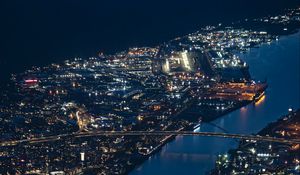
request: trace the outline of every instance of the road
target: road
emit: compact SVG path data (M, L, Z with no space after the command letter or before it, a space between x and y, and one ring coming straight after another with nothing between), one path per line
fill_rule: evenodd
M145 131L89 131L87 132L77 132L69 134L63 134L59 135L51 136L36 138L25 139L21 140L5 141L0 142L0 147L7 146L13 146L19 144L26 144L43 143L56 141L71 137L80 138L86 137L101 136L168 136L172 135L193 136L204 136L213 137L230 138L241 139L261 141L276 142L280 143L295 144L300 144L300 139L288 139L280 138L265 136L254 135L234 134L214 132L204 132L182 131L151 131L153 132Z

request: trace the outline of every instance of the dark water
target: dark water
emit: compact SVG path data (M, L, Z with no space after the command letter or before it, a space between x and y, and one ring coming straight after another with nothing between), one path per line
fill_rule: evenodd
M10 73L21 72L33 65L41 66L54 62L58 62L67 58L95 56L100 51L111 53L133 46L153 46L173 38L196 30L203 26L211 24L226 23L240 19L257 17L280 12L282 9L300 4L299 0L291 0L287 1L279 0L202 0L125 0L91 0L87 1L77 0L51 0L47 1L33 0L0 0L0 85L4 84ZM256 132L285 112L289 106L299 107L299 34L296 36L283 38L279 43L275 43L270 46L265 46L246 55L245 59L251 66L252 75L259 79L267 77L270 85L267 96L263 104L254 107L250 105L213 122L234 133L252 133ZM228 149L236 146L236 141L228 139L195 137L177 137L175 141L168 144L157 154L131 174L200 174L212 168L215 156L219 153L225 153ZM218 131L217 129L208 125L203 125L200 131Z
M54 62L61 61L67 58L95 56L100 51L107 53L112 53L126 48L130 46L152 46L176 37L196 30L205 25L230 22L240 19L249 18L280 12L282 9L300 4L299 0L289 0L287 1L279 0L196 0L93 0L86 1L80 0L50 0L46 1L36 0L0 0L0 7L0 85L6 79L10 73L23 71L34 65L40 66Z
M276 121L282 115L287 113L289 107L300 108L300 31L299 33L281 38L278 42L275 42L270 45L264 45L257 49L253 49L248 53L241 56L249 63L251 74L257 79L263 79L268 78L269 87L267 91L265 100L261 104L257 105L251 104L212 122L232 133L236 133L249 134L256 133L266 126L269 122ZM131 173L133 175L172 174L203 174L213 168L215 159L217 155L226 153L228 150L237 146L237 141L232 139L214 138L200 137L194 136L188 137L189 136L181 137L176 138L173 142L169 143L157 154L153 156L146 162ZM224 132L208 124L202 124L200 131Z

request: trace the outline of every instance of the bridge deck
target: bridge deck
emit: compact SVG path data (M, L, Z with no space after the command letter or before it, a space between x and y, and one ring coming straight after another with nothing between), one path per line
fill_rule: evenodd
M182 131L155 131L151 132L143 131L89 131L87 132L79 132L68 134L63 134L54 136L50 136L37 138L25 139L21 140L5 141L0 142L0 146L11 146L16 145L22 143L29 144L46 142L50 142L59 140L63 140L64 138L71 137L82 138L82 137L105 136L168 136L173 135L194 136L198 136L217 137L228 138L243 139L261 141L275 142L291 144L300 144L300 139L290 139L280 138L265 136L254 135L236 134L225 133L211 132L204 132Z

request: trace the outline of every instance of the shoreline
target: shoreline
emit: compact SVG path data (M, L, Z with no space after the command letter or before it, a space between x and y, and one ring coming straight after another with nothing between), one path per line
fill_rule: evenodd
M187 97L183 104L183 100L179 100L176 104L179 104L174 112L170 112L170 117L169 124L165 125L164 129L158 128L160 130L170 131L175 130L187 130L192 131L197 124L196 122L199 116L201 117L201 121L208 123L214 121L219 118L223 117L227 114L240 109L245 106L255 103L257 99L261 98L266 89L257 90L255 87L255 90L251 91L253 95L251 98L230 98L219 96L210 96L208 100L220 100L216 103L209 101L213 104L203 104L201 100L202 94L200 93L192 97L198 97L191 100ZM129 160L126 162L121 160L119 165L123 165L117 170L121 173L129 174L131 172L135 169L141 166L147 160L156 153L161 151L163 146L173 141L177 137L174 135L171 135L160 138L159 136L153 143L150 147L146 147L150 145L150 144L144 147L136 147L139 148L136 152L125 158L129 158L134 160ZM275 36L271 35L267 43L266 40L262 41L258 44L253 46L254 47L249 47L249 50L253 48L259 48L263 44L270 43L275 41ZM85 171L94 170L99 170L99 168L93 168L89 169L87 167L82 169ZM246 91L235 91L235 97L241 94ZM214 92L215 92L214 86L215 84L209 88ZM139 150L143 149L147 148L145 152ZM247 81L248 85L252 79L251 79ZM123 158L118 155L115 156L118 158ZM289 34L287 35L280 35L283 36L288 36L293 34ZM245 78L244 80L244 86L246 83ZM76 85L74 82L73 84L74 88ZM206 93L207 89L202 92ZM142 112L139 109L138 113ZM221 90L224 87L220 87ZM198 105L197 102L201 102ZM192 91L186 91L189 92L194 92ZM153 149L152 145L155 147ZM130 147L133 145L129 145ZM185 121L182 123L180 122Z
M134 165L127 170L124 174L130 174L133 170L138 168L146 161L152 156L161 151L163 146L164 146L169 143L170 143L176 139L176 136L172 135L174 136L172 136L166 140L165 141L165 142L161 144L150 154L146 156L140 161L135 165ZM209 123L221 117L225 116L225 115L237 110L248 105L254 104L255 100L252 101L242 102L234 107L230 109L225 111L221 114L214 116L216 117L211 118L208 120L203 121L203 123ZM184 128L184 130L191 131L195 130L192 128L198 124L194 124L186 128Z
M234 169L238 171L244 171L248 172L253 170L251 168L243 169L242 164L246 162L249 163L249 167L257 166L258 163L262 164L260 167L270 172L275 171L289 170L287 167L291 166L291 162L289 165L286 163L282 164L282 162L276 162L276 164L283 166L277 170L272 169L272 165L267 166L268 159L259 162L251 161L251 158L259 157L263 151L267 158L274 159L274 160L282 158L286 160L286 157L293 157L293 152L297 153L297 149L286 150L285 152L277 153L275 157L271 155L275 153L272 149L274 147L280 147L283 145L292 147L296 145L283 143L270 143L266 141L259 141L255 142L249 141L242 139L236 148L228 150L226 154L228 154L229 159L227 159L226 163L221 164L220 159L223 155L219 155L219 159L216 162L214 168L210 171L205 174L213 174L211 175L217 174L224 173L226 174L230 172ZM300 110L299 108L295 110L289 109L289 112L280 116L276 121L270 123L262 129L253 135L266 136L283 138L288 139L297 139L297 133L293 133L295 135L281 134L289 131L290 130L286 127L290 125L288 124L294 123L296 127L296 125L299 120ZM250 160L246 161L242 159L240 165L237 165L233 162L238 160L241 154ZM247 150L253 151L249 154ZM257 147L254 150L254 145ZM294 132L298 131L296 129ZM283 133L278 133L280 131Z
M241 108L252 104L255 105L255 100L251 100L253 101L246 102L239 104L238 104L234 107L230 109L223 112L222 114L216 115L208 120L203 120L203 122L208 123L209 123L217 119L225 116L225 115L237 110L241 109ZM152 156L158 152L160 152L163 146L167 144L173 142L171 141L175 140L176 136L172 136L175 138L172 138L168 141L160 146L160 148L154 152L150 156L145 158L140 162L138 163L134 166L129 169L131 170L126 171L125 175L126 174L130 174L134 169L137 169L146 161ZM296 28L296 29L289 33L280 35L279 38L279 40L283 39L285 37L290 36L295 34L300 33L300 28ZM261 47L263 45L268 43L265 42L263 43L258 45L250 48L251 49L256 48L256 49ZM277 41L273 39L271 43ZM191 127L192 129L196 124ZM249 52L248 50L246 53ZM244 54L243 52L242 54ZM270 124L272 124L271 122ZM268 125L269 127L269 124Z

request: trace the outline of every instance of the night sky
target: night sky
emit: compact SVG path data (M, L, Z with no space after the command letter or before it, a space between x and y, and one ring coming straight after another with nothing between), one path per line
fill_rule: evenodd
M83 57L94 56L100 51L107 53L112 53L126 48L132 46L153 46L173 38L196 30L200 27L204 25L231 22L240 19L249 18L276 13L287 7L293 7L300 4L300 0L211 0L207 1L199 0L127 0L91 0L87 1L81 0L50 0L46 1L36 0L1 0L0 5L0 16L1 20L0 31L1 46L0 57L0 82L7 78L9 73L23 71L33 65L43 65L68 58L72 58L78 56Z

